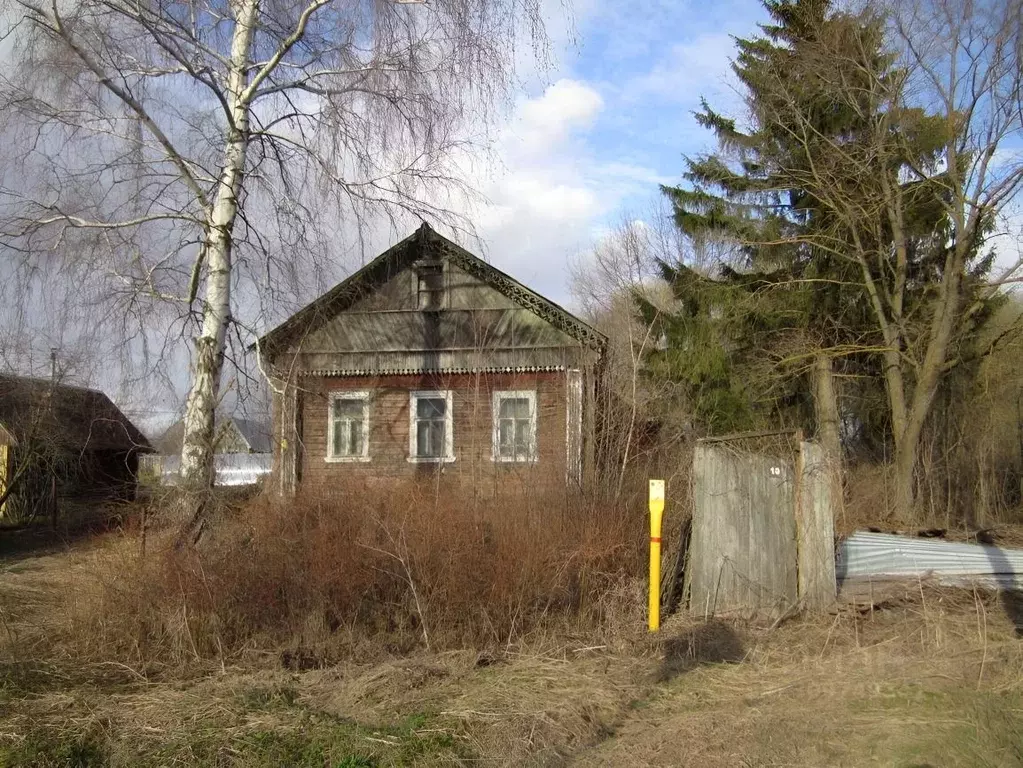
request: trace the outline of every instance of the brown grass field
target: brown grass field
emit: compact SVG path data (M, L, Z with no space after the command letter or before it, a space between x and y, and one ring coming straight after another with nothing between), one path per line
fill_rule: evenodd
M1004 596L910 583L820 617L796 617L776 626L739 620L700 622L681 615L671 617L656 637L644 632L642 583L633 577L602 598L610 619L599 623L535 623L532 630L503 641L434 643L382 642L393 627L346 641L344 652L327 659L322 651L296 643L246 641L219 654L195 647L191 658L140 650L134 659L122 643L103 656L104 622L124 628L99 601L118 573L129 583L136 537L106 533L55 549L0 559L0 766L162 765L265 766L526 765L637 766L1023 766L1023 644L1007 614Z

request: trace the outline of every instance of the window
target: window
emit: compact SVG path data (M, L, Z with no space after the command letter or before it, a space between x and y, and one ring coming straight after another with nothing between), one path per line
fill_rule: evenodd
M452 393L448 390L434 392L411 392L410 397L410 437L409 462L447 462L454 461L452 423Z
M535 391L505 391L493 393L493 457L494 461L519 462L537 461L536 435L537 415Z
M422 310L439 310L444 307L445 289L443 263L423 263L417 269L418 308Z
M369 461L369 392L336 392L331 394L328 427L327 461Z

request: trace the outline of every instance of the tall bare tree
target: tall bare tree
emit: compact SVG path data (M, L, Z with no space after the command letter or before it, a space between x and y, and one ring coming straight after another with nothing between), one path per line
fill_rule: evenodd
M884 383L895 474L894 510L907 521L914 511L914 486L922 433L943 380L965 361L983 355L1020 326L1014 323L995 337L978 333L998 302L1000 288L1019 274L1018 253L999 272L992 238L1023 183L1023 159L1009 149L1023 134L1021 119L1023 73L1023 3L1019 1L910 0L885 7L868 1L858 10L823 0L764 0L775 24L763 26L763 36L740 41L735 70L748 91L747 127L706 108L696 118L716 131L722 152L688 162L687 187L669 189L680 227L692 236L723 232L741 245L750 262L728 281L746 284L765 271L758 293L813 298L802 314L791 313L807 333L787 339L784 361L814 360L818 428L826 442L838 443L839 411L836 404L830 363L844 360L858 378L875 370Z
M798 168L788 169L798 184L815 196L831 216L831 229L820 233L814 244L851 263L859 273L879 337L894 449L895 511L906 522L912 517L921 436L942 381L951 371L1022 329L1018 322L981 342L977 331L989 315L1000 288L1018 277L1022 262L1018 253L1002 253L1002 269L996 269L992 236L997 233L1002 214L1023 186L1023 161L1009 148L1023 133L1023 2L1013 0L991 3L951 0L921 0L897 5L888 17L895 40L891 50L895 69L870 64L876 57L866 34L854 45L838 45L825 34L807 49L800 62L831 101L873 117L856 137L821 133L809 110L787 110L783 96L794 87L791 80L779 91L777 124L788 126L791 141L804 149Z
M308 279L310 252L370 216L442 216L450 212L457 154L485 129L512 83L517 46L524 41L542 56L545 48L539 0L71 0L4 0L3 12L15 22L7 34L16 64L0 76L5 139L16 152L4 174L5 245L30 259L52 259L74 280L101 278L119 290L125 304L144 316L164 302L179 307L196 329L181 467L186 485L202 490L212 483L212 431L230 328L250 333L252 318L281 296L274 290Z

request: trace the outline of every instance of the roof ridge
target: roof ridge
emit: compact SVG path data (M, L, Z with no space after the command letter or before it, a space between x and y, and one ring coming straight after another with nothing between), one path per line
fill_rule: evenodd
M0 378L5 378L37 384L57 387L67 389L71 389L83 391L101 395L109 399L113 402L112 398L99 388L76 384L71 384L42 377L30 376L5 372L0 374Z

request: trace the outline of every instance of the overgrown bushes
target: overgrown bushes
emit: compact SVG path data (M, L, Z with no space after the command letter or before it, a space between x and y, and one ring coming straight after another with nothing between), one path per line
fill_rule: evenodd
M455 494L426 495L407 485L388 489L350 488L296 500L254 499L220 521L212 535L193 551L150 546L147 555L123 554L113 567L100 568L91 601L74 600L72 633L79 652L148 664L224 658L252 649L281 651L284 663L302 666L336 660L369 641L399 652L420 644L434 649L514 643L545 631L606 628L641 609L634 581L642 571L643 510L628 511L560 493L477 501Z

